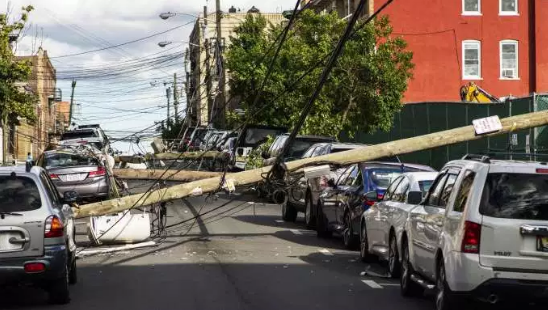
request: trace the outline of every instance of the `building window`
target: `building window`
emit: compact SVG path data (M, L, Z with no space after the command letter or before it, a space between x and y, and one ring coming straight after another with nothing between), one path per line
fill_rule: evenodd
M463 15L481 15L481 0L462 0L463 6Z
M513 40L505 40L500 42L500 61L501 79L518 79L518 42Z
M480 41L472 40L463 41L463 79L481 79L481 45Z
M499 5L500 15L517 15L518 13L518 0L499 0L500 6Z

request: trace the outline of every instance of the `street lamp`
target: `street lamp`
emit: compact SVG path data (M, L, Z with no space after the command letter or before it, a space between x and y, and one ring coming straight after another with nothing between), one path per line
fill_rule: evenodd
M158 45L159 46L163 48L167 46L168 45L175 43L171 41L161 41L163 42L159 42ZM176 41L176 43L187 43L191 46L200 47L199 45L194 43L183 41Z
M185 13L179 13L168 12L164 13L161 13L159 16L161 19L166 20L172 17L179 15L189 16L195 18L199 18L199 16L191 14Z

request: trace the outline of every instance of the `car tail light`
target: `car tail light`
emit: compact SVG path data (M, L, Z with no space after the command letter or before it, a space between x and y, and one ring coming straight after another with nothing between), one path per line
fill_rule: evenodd
M60 219L56 216L51 216L46 219L44 237L47 238L53 238L62 237L64 233L64 226Z
M106 171L104 167L98 167L98 170L89 172L88 177L93 177L104 176L106 173Z
M44 263L28 263L24 265L24 271L27 273L39 273L45 271L46 267Z
M376 202L367 198L365 195L362 195L361 199L363 203L363 207L364 205L365 209L367 209L375 204Z
M49 175L51 179L59 179L59 176L56 174L52 173Z
M464 232L461 249L463 253L479 253L480 246L481 232L481 225L470 221L466 221L464 225Z
M538 173L548 174L548 169L542 168L537 168L536 171Z
M377 195L377 199L380 201L384 198L384 194L378 193Z

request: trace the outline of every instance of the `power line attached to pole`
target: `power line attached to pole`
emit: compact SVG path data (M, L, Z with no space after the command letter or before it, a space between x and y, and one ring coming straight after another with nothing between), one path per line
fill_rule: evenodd
M71 98L69 110L69 127L72 123L72 119L74 107L73 108L74 102L74 98L75 88L77 83L76 80L73 80L71 86L72 87L71 94Z

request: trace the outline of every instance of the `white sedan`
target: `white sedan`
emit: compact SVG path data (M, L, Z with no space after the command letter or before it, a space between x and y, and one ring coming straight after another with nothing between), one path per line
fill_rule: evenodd
M360 256L363 262L367 262L376 256L383 260L388 261L389 274L393 277L398 277L400 269L400 261L399 257L402 231L411 211L420 203L423 197L428 191L433 181L437 177L437 172L409 172L403 174L394 180L388 188L382 200L375 204L362 215L360 230Z

